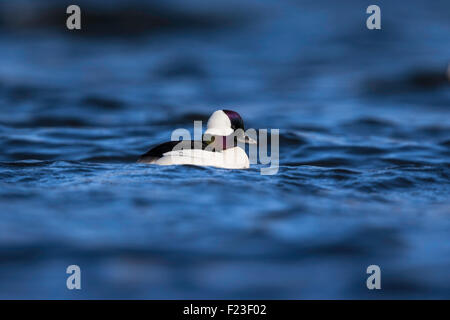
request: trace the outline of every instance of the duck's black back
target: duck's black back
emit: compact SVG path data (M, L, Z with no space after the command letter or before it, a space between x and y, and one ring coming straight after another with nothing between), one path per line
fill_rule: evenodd
M208 144L202 141L186 140L180 141L171 141L160 144L152 148L147 152L139 157L138 162L150 162L157 159L162 157L166 153L172 151L178 144L183 143L183 149L205 149Z

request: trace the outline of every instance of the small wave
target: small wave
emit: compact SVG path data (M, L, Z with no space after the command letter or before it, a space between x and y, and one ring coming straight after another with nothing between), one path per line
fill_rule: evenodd
M296 133L291 131L287 131L289 132L281 133L279 137L280 141L280 146L282 147L295 146L299 146L307 144L307 140L303 137Z
M48 165L54 162L55 161L45 160L22 160L18 161L2 161L0 162L0 166L9 167L39 167Z
M203 113L187 112L189 113L184 113L180 115L170 115L165 119L158 120L155 124L160 125L173 125L192 126L194 121L200 121L204 124L206 123L210 115L208 114Z
M397 125L391 121L386 119L371 117L364 117L366 118L361 118L344 123L343 126L349 128L362 128L367 129L382 128L380 129L391 128L396 127Z
M36 116L32 118L25 120L21 120L13 123L12 125L16 127L84 127L93 125L83 116L78 117L72 116L58 116ZM9 122L5 125L11 125L11 122Z
M356 146L346 145L342 146L330 145L325 145L323 146L307 146L303 148L301 152L303 155L316 153L319 154L324 152L333 153L342 153L356 155L378 155L387 153L389 151L382 148L376 147L366 146L362 146L354 145Z
M432 137L446 137L450 136L450 128L449 126L435 125L428 125L430 126L426 126L419 128L418 127L417 133L422 135L426 135Z
M434 90L447 87L450 88L450 80L446 72L446 68L442 66L442 70L436 70L432 69L426 70L413 70L413 71L398 75L396 79L371 79L366 82L364 87L367 92L379 95L393 95L405 93L417 92L430 90Z
M450 148L450 138L449 140L445 140L439 143L441 146L448 147Z
M88 162L103 163L135 163L139 157L134 155L96 155L94 156L88 156L80 158L78 161Z
M364 183L357 188L362 191L375 192L380 192L383 190L395 190L407 188L412 188L415 186L415 182L413 180L406 177L395 177L393 178L387 178L389 179L384 178L373 181L369 183Z
M347 169L337 168L338 169L334 169L328 170L328 172L332 172L340 174L355 175L361 174L361 172L355 170L351 170Z
M94 96L90 96L82 99L81 104L84 105L90 106L107 110L114 110L123 108L125 105L123 102L116 99L104 97Z
M408 159L392 158L382 158L381 160L387 163L402 166L413 166L418 167L430 165L431 164L424 161L412 160Z
M349 166L353 164L353 161L347 158L331 157L327 157L329 158L323 158L315 160L305 161L289 162L283 163L283 165L292 166L307 166L328 167L345 166Z
M200 62L189 57L179 57L170 61L166 64L157 68L156 72L159 77L170 79L183 78L192 78L201 79L206 78L208 74L206 68L204 68Z
M53 160L59 157L60 155L59 153L55 152L56 153L52 153L36 152L31 151L29 152L9 152L7 157L16 160Z
M233 14L228 14L219 9L204 10L190 10L186 7L172 6L161 3L128 1L119 2L115 1L108 6L108 11L98 2L81 0L76 3L83 9L83 22L90 28L82 28L77 35L88 36L93 35L102 36L126 37L144 35L149 33L185 30L202 30L219 29L237 25L243 25L249 21L249 15L242 6L235 6ZM62 8L53 1L42 0L33 11L33 15L24 15L23 12L29 9L19 2L2 5L2 10L6 12L5 17L21 15L20 24L14 24L8 19L2 19L0 22L8 27L10 23L16 28L27 28L27 30L38 30L44 28L59 28L61 21L60 13Z

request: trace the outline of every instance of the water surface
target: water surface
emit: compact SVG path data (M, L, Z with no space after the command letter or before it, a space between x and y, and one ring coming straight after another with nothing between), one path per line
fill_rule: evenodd
M330 1L231 1L215 3L170 1L166 6L137 1L114 1L108 10L95 1L79 1L87 20L81 33L67 32L61 24L61 3L43 0L33 19L23 18L20 23L12 17L30 2L3 5L0 60L0 298L147 298L151 299L244 298L292 299L313 298L450 298L450 85L445 73L450 57L450 7L447 1L382 2L382 31L370 31L365 28L365 3L350 0L343 5ZM168 139L175 128L193 129L193 120L205 120L218 108L237 110L249 128L280 128L280 167L277 175L261 176L259 164L246 171L193 167L162 167L137 164L135 160L151 146ZM65 268L72 263L82 267L82 291L67 291ZM366 268L373 263L382 269L382 291L371 291L366 289Z

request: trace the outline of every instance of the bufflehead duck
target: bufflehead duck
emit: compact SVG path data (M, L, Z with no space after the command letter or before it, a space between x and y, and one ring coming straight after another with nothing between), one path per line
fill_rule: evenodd
M217 110L212 114L207 123L207 129L204 134L202 141L185 140L179 141L171 141L163 143L154 147L144 154L138 160L139 163L144 163L162 165L188 165L209 166L230 169L245 169L250 167L249 159L244 149L238 146L239 141L241 146L245 143L254 144L257 142L244 134L244 124L242 118L237 112L229 110Z

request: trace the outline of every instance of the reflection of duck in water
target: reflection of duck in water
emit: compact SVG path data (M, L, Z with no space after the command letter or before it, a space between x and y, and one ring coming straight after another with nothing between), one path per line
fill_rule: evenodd
M189 165L210 166L231 169L244 169L250 166L249 159L245 151L237 145L237 142L255 144L254 140L244 135L244 124L242 119L238 113L230 110L217 110L211 116L208 121L204 137L206 141L194 141L190 140L176 141L171 141L163 143L154 147L140 157L138 163L144 163L162 165Z

